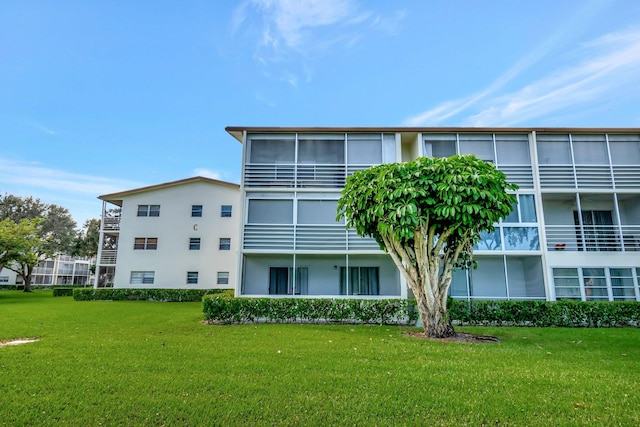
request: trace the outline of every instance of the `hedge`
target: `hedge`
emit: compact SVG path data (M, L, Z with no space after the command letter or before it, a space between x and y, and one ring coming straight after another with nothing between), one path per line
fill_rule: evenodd
M499 325L522 326L557 327L607 327L640 326L640 302L619 302L571 301L563 300L554 302L538 300L502 300L498 301L482 300L453 300L449 307L451 318L459 324L466 325Z
M269 298L230 298L225 295L208 295L203 298L203 317L210 323L234 323L269 322L293 323L310 322L386 324L408 325L415 324L419 316L414 300L391 299L379 300L345 299ZM560 327L607 327L640 326L640 302L586 302L562 301L552 302L536 300L504 300L494 301L476 300L470 301L449 299L449 310L453 323L460 325L478 325Z
M74 288L72 287L54 287L53 290L53 296L55 297L68 296L72 296Z
M287 298L230 298L226 296L208 295L203 298L203 306L204 318L210 323L238 323L257 322L280 323L297 323L310 322L384 324L414 324L417 319L417 313L414 306L409 300L399 299L370 300L358 299Z
M229 294L233 297L233 290L225 289L152 289L118 288L86 288L82 289L73 289L73 297L75 301L110 300L110 301L135 300L140 300L170 302L197 302L202 301L203 296L209 294Z

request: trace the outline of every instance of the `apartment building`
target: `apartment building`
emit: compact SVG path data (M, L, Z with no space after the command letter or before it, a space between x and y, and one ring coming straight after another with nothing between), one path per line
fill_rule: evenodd
M238 237L240 220L239 203L240 198L239 185L203 177L196 177L99 196L103 203L101 227L94 287L145 288L233 288L236 282Z
M407 287L392 261L372 239L360 237L336 220L336 206L346 179L352 172L378 164L412 160L420 156L443 156L471 153L503 170L510 181L520 185L516 195L519 201L511 215L496 225L495 232L483 234L474 251L478 264L476 270L455 272L451 288L453 298L478 299L513 299L640 300L640 129L548 128L315 128L226 127L227 132L243 145L241 195L242 216L236 294L248 296L306 296L383 298L407 296Z
M32 285L89 285L91 276L90 267L93 261L87 258L76 258L65 254L61 254L53 258L42 261L35 267L32 273ZM16 273L6 268L0 271L0 284L22 284L24 279Z

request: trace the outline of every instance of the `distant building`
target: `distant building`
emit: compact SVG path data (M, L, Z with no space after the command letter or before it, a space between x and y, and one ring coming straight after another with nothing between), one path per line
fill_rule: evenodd
M101 196L103 210L94 287L143 288L234 288L236 280L239 227L241 214L239 185L203 177L195 177Z
M50 259L42 261L34 269L32 275L32 285L89 285L91 276L90 267L93 261L87 258L76 258L63 254ZM0 285L5 284L23 284L23 278L13 271L6 268L0 271Z
M640 129L536 128L329 128L228 127L226 131L243 144L241 195L241 240L239 244L237 296L304 296L388 298L408 296L407 286L391 260L372 239L359 237L342 222L336 222L336 206L347 177L354 172L372 165L412 160L420 156L444 157L449 155L471 153L495 165L520 187L515 193L519 202L512 214L496 225L495 232L483 234L474 251L478 266L476 270L455 272L450 292L454 298L475 299L507 299L640 300Z

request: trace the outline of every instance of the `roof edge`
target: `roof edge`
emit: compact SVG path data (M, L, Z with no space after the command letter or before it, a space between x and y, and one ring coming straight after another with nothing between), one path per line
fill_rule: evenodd
M158 184L157 184L124 191L102 195L98 196L98 199L105 201L112 202L120 200L124 197L141 193L192 183L197 182L201 182L224 186L236 189L240 188L239 184L229 182L201 176L187 178Z

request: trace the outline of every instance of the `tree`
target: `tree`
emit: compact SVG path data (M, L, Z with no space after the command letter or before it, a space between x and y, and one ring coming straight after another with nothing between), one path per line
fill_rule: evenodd
M73 247L71 251L71 255L75 256L92 258L97 255L99 242L100 219L93 218L85 221L83 228L77 235L74 240Z
M6 218L0 222L0 270L14 262L20 262L29 251L32 245L32 239L36 236L38 220L33 220L23 219L16 223L10 219Z
M494 231L494 225L512 211L517 199L506 191L519 188L514 184L508 183L505 175L490 163L486 163L472 155L456 155L446 158L422 157L407 163L384 164L357 172L348 178L338 205L338 219L345 217L349 226L362 236L371 236L391 257L414 294L426 335L441 338L456 335L447 311L447 298L454 268L466 269L475 265L473 258L473 246L478 240L481 231Z
M14 259L7 267L22 276L24 283L24 292L31 292L32 272L39 262L70 250L76 233L75 229L76 225L67 209L54 204L46 204L32 197L22 198L12 195L0 196L0 220L8 219L17 224L22 220L38 220L35 234L28 241L30 246L18 259Z

